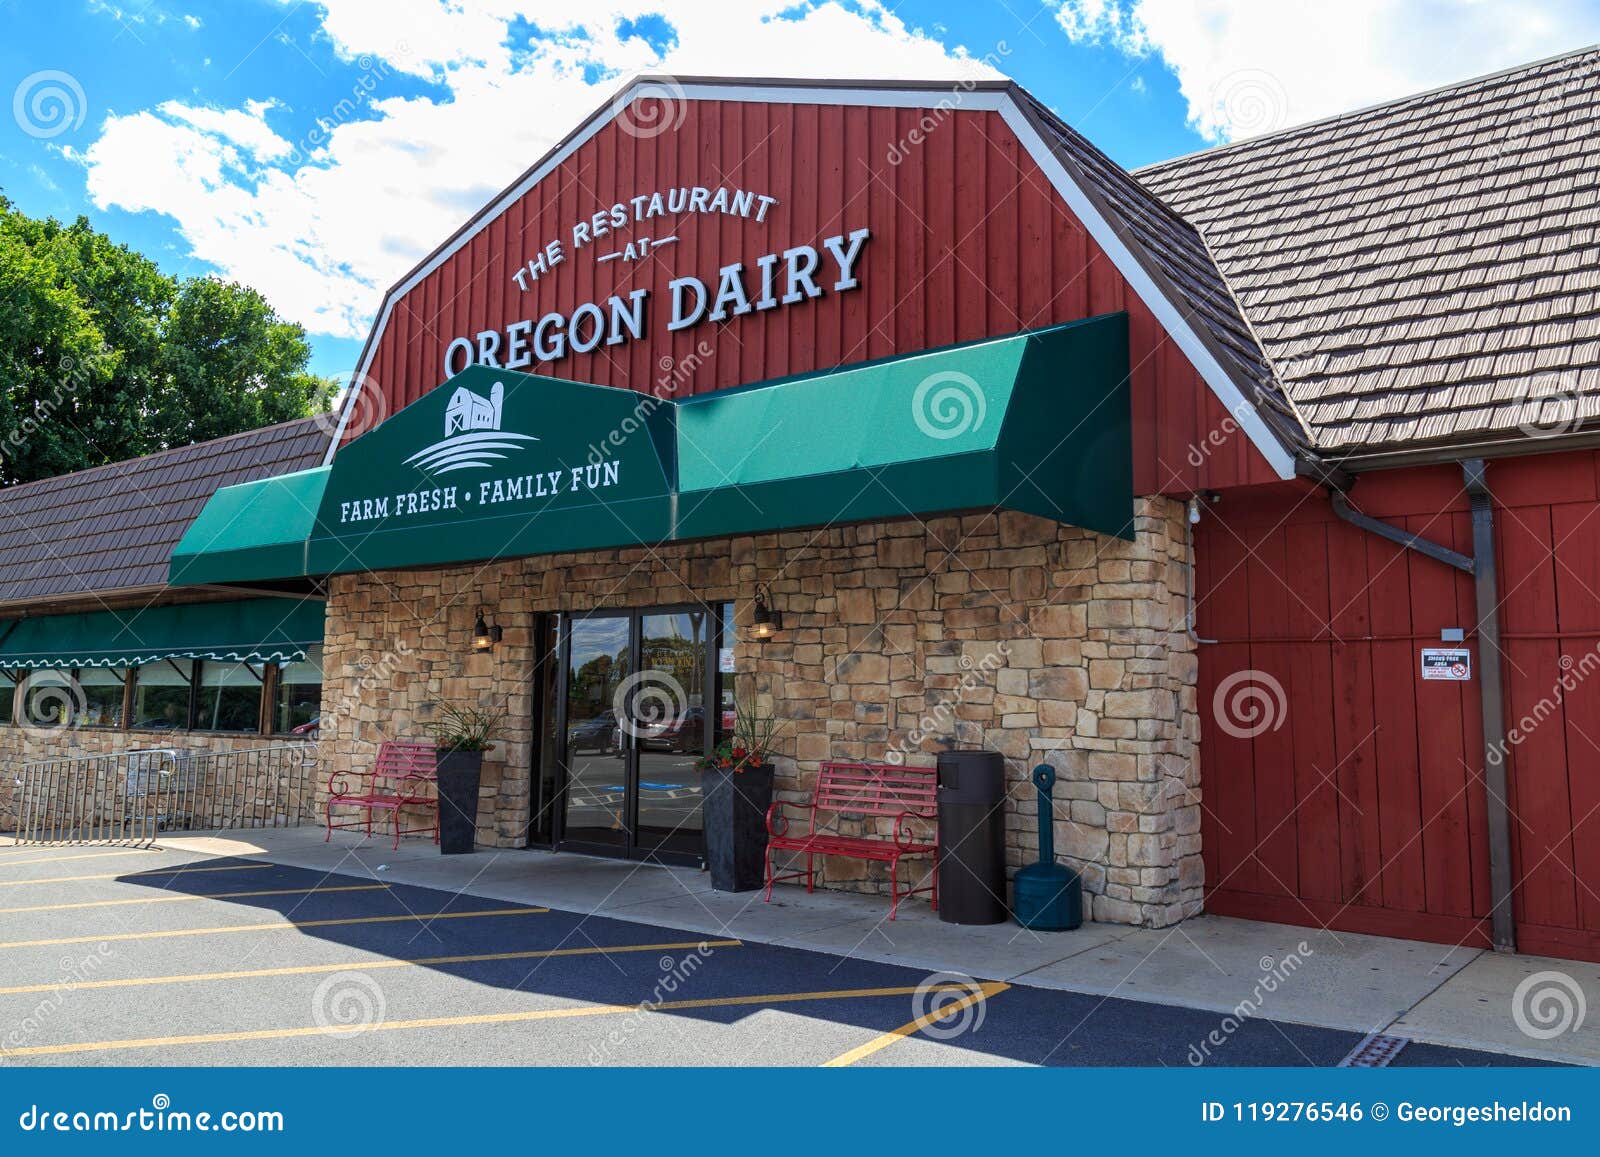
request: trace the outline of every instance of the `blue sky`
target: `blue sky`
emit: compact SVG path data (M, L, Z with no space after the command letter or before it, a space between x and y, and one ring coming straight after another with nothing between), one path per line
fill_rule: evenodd
M1129 168L1600 41L1600 0L1350 0L1338 5L1262 0L904 0L723 0L270 0L0 0L0 94L12 94L11 116L0 117L0 189L28 213L79 215L179 274L217 273L253 284L311 333L319 373L351 370L363 330L387 285L595 106L633 69L754 75L975 77L997 70L1013 76Z

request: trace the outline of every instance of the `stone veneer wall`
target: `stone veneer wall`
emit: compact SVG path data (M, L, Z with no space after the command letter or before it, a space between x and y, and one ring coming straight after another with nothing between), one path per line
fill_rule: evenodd
M530 815L532 620L537 612L735 600L743 624L757 583L769 583L785 630L766 645L740 640L737 669L753 673L760 700L780 721L779 791L803 800L823 759L905 759L926 766L948 746L986 746L1008 759L1007 856L1012 870L1037 857L1036 805L1028 772L1042 759L1058 768L1054 832L1058 854L1083 873L1095 920L1163 926L1198 911L1201 903L1196 655L1186 628L1187 530L1181 503L1140 499L1132 543L1010 512L916 519L702 542L511 560L480 566L337 577L329 594L321 752L325 769L366 766L382 738L414 736L440 699L498 701L509 709L512 731L486 762L478 841L492 846L521 846ZM874 890L885 886L880 865L829 859L823 879L834 886ZM464 645L480 605L505 632L494 653L468 654Z

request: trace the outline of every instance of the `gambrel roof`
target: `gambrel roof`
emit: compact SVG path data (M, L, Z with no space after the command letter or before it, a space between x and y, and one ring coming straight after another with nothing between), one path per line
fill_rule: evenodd
M1442 455L1553 448L1549 439L1577 435L1600 414L1599 204L1600 158L1587 144L1600 110L1600 51L1590 49L1128 173L1014 82L963 84L955 108L999 112L1064 200L1280 477L1292 476L1298 460L1348 461L1421 451ZM388 291L362 357L363 373L395 302L640 96L669 86L678 99L937 108L951 101L950 83L641 77L634 79ZM352 390L345 415L359 406Z

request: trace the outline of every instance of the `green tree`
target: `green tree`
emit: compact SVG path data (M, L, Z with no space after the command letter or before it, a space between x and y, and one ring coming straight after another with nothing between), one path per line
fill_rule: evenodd
M307 415L322 381L305 370L309 351L302 328L280 320L263 297L252 288L198 277L182 284L163 328L163 385L158 397L156 436L166 445L188 444Z
M106 350L104 336L91 310L63 273L54 239L42 236L38 230L5 228L14 223L9 218L0 225L0 384L5 404L0 407L0 482L21 481L74 469L83 463L83 438L71 427L79 392L98 394L112 376L118 359Z
M255 290L206 278L175 280L142 255L98 232L82 217L71 224L31 218L0 196L0 485L34 480L305 415L321 382L305 370L310 352L302 329L280 320Z

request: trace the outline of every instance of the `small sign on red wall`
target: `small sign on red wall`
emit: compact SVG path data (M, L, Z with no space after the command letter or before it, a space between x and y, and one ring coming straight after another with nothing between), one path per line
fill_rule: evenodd
M1465 648L1423 648L1421 652L1421 676L1423 680L1469 681L1471 677L1471 652Z

